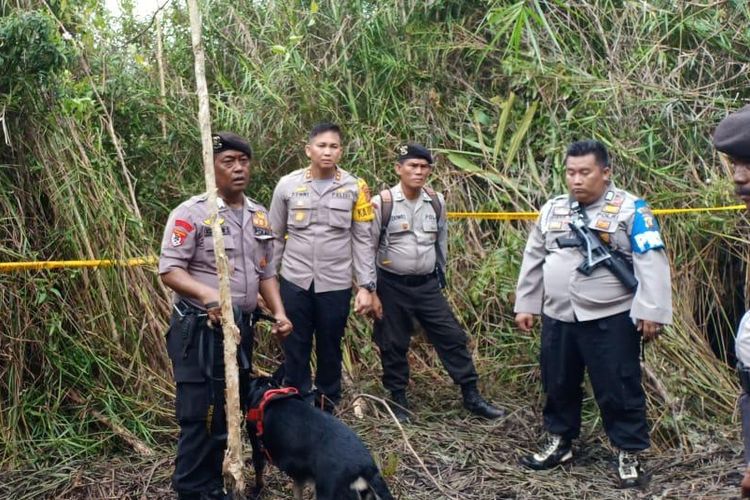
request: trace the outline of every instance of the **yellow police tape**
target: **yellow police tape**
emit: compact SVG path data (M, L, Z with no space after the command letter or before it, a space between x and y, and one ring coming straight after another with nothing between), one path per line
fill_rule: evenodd
M154 265L158 263L158 256L136 258L120 259L80 260L56 261L10 262L0 262L0 273L12 271L46 269L73 268L125 267L148 265ZM538 216L538 212L448 212L448 219L515 220L533 220ZM653 209L655 215L667 215L691 213L700 213L726 211L746 209L745 205L733 205L729 206L698 208L689 208Z
M448 212L448 219L460 219L464 218L469 219L500 220L533 220L538 216L538 212ZM699 208L689 208L653 209L654 215L666 215L690 213L713 212L746 209L745 205L732 205L728 206Z

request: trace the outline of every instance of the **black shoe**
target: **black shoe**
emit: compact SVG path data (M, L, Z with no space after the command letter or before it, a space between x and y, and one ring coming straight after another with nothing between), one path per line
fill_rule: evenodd
M462 386L463 398L463 406L472 413L478 416L489 419L497 419L505 416L505 411L490 404L480 395L475 385L469 385L467 386Z
M552 468L570 461L573 457L570 440L554 434L548 434L545 444L540 451L534 454L525 456L520 459L520 463L529 468L536 470L544 470Z
M409 403L404 390L400 390L391 392L391 399L392 403L390 407L397 420L402 423L411 423L411 413L409 410Z
M647 477L642 468L636 453L623 450L620 450L618 456L618 471L619 487L624 489L629 488L642 487L647 480Z

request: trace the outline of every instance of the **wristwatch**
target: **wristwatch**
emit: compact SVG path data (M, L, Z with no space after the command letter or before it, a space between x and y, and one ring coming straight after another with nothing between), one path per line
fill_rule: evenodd
M375 282L370 282L360 285L360 288L363 288L369 292L373 292L376 290L376 286Z

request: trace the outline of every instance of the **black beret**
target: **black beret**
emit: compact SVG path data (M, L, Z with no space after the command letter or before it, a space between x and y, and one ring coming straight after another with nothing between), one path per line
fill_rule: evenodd
M252 158L252 151L248 142L240 136L232 132L222 131L212 135L213 151L216 154L228 150L235 150L246 154L248 158Z
M746 158L750 158L750 105L746 105L741 109L727 116L720 122L715 131L713 137L713 141L717 150L733 157Z
M425 159L431 166L433 163L433 159L429 150L421 145L414 143L410 143L399 146L398 151L398 162L402 162L408 159L414 158Z

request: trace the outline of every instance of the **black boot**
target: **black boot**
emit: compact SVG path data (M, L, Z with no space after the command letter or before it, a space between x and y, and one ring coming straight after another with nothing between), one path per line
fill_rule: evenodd
M520 462L522 465L535 470L541 470L550 469L566 462L573 458L571 447L571 441L555 434L548 434L542 449L537 453L521 457Z
M479 394L476 384L470 383L461 386L463 395L463 405L467 410L476 415L489 419L493 419L500 418L505 416L505 411L490 404Z
M392 403L390 407L399 422L404 423L410 423L411 419L411 413L409 410L409 404L405 390L399 390L391 392L391 399Z

